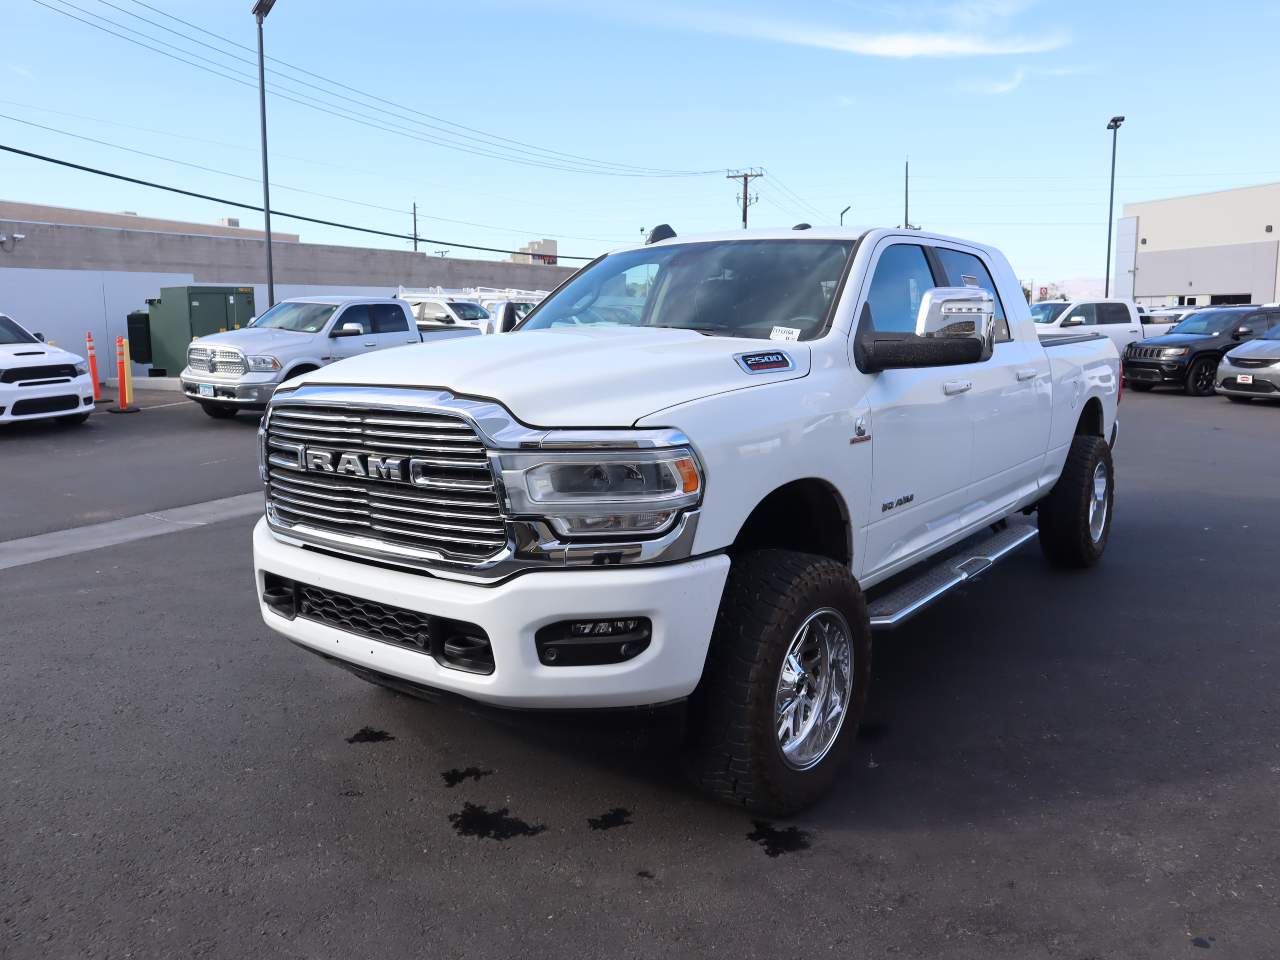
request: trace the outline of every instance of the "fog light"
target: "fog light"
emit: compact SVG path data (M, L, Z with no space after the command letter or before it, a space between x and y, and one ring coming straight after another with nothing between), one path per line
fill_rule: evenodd
M534 637L540 662L549 666L581 666L619 663L634 658L648 648L652 633L651 620L641 617L562 621L540 629Z

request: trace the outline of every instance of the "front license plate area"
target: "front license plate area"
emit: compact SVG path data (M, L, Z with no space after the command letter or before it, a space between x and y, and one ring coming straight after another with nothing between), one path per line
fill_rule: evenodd
M1253 385L1253 376L1248 374L1241 374L1237 376L1237 382L1242 385Z
M198 396L211 398L215 397L213 384L198 384Z

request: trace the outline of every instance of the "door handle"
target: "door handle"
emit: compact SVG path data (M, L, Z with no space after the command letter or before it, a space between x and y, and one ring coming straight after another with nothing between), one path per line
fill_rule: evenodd
M1022 382L1032 379L1036 376L1036 370L1033 368L1027 368L1016 371L1016 378L1018 382Z
M944 394L948 396L958 395L968 391L973 387L972 381L962 380L946 382L943 387Z
M362 346L369 347L376 347L376 341L365 341Z

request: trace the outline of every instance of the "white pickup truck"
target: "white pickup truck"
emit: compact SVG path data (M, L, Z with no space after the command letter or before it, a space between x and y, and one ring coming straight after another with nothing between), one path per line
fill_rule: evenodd
M1043 551L1054 564L1086 568L1102 556L1111 524L1120 361L1111 340L1092 333L1041 343L1009 263L991 247L913 231L806 229L674 238L612 253L586 266L543 301L513 334L391 350L335 364L286 384L275 394L258 435L267 509L252 536L258 595L264 622L299 645L375 683L410 692L448 691L491 704L527 708L613 708L687 700L687 764L698 783L719 797L763 811L785 814L817 799L849 758L869 688L872 630L890 628L1038 534Z
M283 299L244 328L198 338L187 347L187 365L180 374L181 390L213 419L233 418L240 410L263 410L279 384L337 361L378 350L423 342L481 335L478 329L468 326L435 326L428 330L416 324L410 304L401 299L354 296L315 296Z

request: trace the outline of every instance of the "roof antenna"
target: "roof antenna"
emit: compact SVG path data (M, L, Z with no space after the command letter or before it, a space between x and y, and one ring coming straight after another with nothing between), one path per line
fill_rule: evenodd
M655 243L678 236L669 224L663 223L653 228L650 232L646 240L646 245Z
M792 230L798 231L811 229L811 224L806 222L802 222L793 226Z

